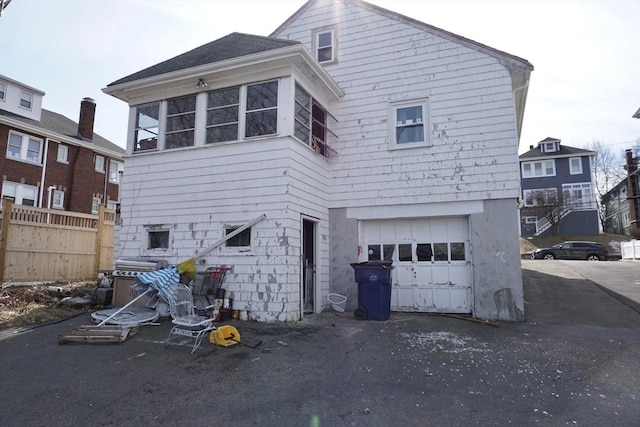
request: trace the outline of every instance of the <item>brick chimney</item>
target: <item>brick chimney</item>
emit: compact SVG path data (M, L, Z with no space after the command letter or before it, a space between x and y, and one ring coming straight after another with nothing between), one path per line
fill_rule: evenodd
M95 115L96 104L94 99L86 97L81 100L80 113L78 127L78 137L89 141L93 139L93 131Z

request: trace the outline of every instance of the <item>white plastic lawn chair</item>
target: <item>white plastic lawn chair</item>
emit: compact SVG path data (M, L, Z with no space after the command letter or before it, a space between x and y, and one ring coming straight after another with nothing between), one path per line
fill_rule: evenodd
M169 302L170 312L174 326L171 330L166 345L171 344L173 336L184 336L189 337L195 340L191 353L192 355L201 343L204 337L216 328L213 324L214 319L196 314L194 306L192 293L188 287L182 284L176 284L176 300Z

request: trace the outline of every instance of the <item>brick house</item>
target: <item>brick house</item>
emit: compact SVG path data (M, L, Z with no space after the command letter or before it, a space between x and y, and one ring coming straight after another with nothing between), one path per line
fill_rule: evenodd
M0 74L0 150L5 154L0 157L0 175L2 179L1 195L12 199L17 204L64 210L88 214L97 213L99 204L104 204L113 210L118 202L124 150L120 147L93 132L96 104L91 98L81 100L78 123L60 114L42 108L44 92Z

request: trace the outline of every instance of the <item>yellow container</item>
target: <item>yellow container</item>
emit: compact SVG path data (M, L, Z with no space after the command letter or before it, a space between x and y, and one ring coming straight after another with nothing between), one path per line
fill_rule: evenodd
M228 325L221 325L215 330L210 333L210 343L215 344L226 347L236 344L240 341L240 335L238 331L234 326Z

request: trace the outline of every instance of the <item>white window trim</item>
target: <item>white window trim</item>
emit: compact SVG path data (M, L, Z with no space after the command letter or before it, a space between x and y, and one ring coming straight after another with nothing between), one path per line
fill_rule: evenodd
M164 225L155 225L145 225L144 235L145 239L143 241L143 250L148 252L159 253L166 253L170 249L171 245L171 233L170 228ZM152 248L150 246L150 233L154 232L168 232L167 244L166 248L162 247Z
M101 155L96 154L94 160L95 171L101 173L105 173L105 157ZM98 159L102 159L99 163ZM101 165L98 164L101 163Z
M573 175L581 174L583 173L582 164L582 158L580 157L572 157L574 158L569 158L569 164L570 174ZM573 162L574 160L578 160L579 170L574 170L573 166Z
M15 160L37 165L42 165L43 149L43 140L26 134L22 134L11 130L8 135L7 142L7 148L5 151L5 155L7 159ZM16 157L8 155L9 149L9 144L11 137L11 135L15 135L21 138L21 148L20 157ZM27 156L29 149L29 141L32 140L39 143L38 157L37 161L28 160Z
M119 184L120 182L120 173L123 169L123 163L112 159L109 159L109 182L115 184ZM115 165L117 165L116 169L114 174L113 167Z
M33 101L34 97L32 93L25 91L21 91L19 106L21 108L30 111L33 109ZM22 105L22 101L26 101L30 104L29 105L28 107ZM29 98L25 98L25 94L27 97Z
M554 176L556 175L555 162L554 160L546 160L542 161L521 162L521 174L524 179L545 177ZM549 163L550 161L553 167L553 171L551 174L547 174L546 171L545 163ZM538 175L535 174L535 164L541 164L541 168L542 174ZM531 172L529 175L525 174L525 165L529 165Z
M526 224L536 224L538 220L537 217L533 216L525 216L524 219Z
M97 215L99 210L99 206L101 202L101 199L96 197L93 197L92 200L91 213L95 215Z
M429 100L427 98L418 100L389 103L388 121L389 125L388 132L388 150L407 149L421 147L431 147L433 144L429 130ZM398 144L396 141L396 131L397 127L396 120L396 111L400 108L412 107L413 106L421 106L423 114L423 123L424 141Z
M38 206L38 187L9 181L3 181L1 188L1 193L2 197L8 197L13 198L13 203L21 205L23 204L25 190L31 190L34 196L33 201L34 201L33 206ZM7 190L11 187L13 191L11 193Z
M52 208L63 209L64 207L64 191L60 190L54 190L52 196ZM56 194L60 195L59 201L57 203L56 200Z
M57 157L57 162L61 163L68 164L68 146L60 143L58 144ZM62 157L61 154L64 153Z
M6 99L6 90L7 86L4 82L0 82L0 88L3 88L0 91L2 95L0 97L0 101L3 101L3 103Z
M525 207L534 207L541 206L534 203L533 194L535 192L555 193L555 196L557 199L558 195L558 189L554 187L550 187L548 188L541 188L529 189L523 190L523 202ZM531 194L532 198L531 196L532 203L528 203L527 200L528 199L527 194Z
M313 30L313 48L314 58L321 64L333 64L338 62L337 35L336 29L333 27L324 27ZM322 61L319 60L318 50L320 49L319 42L320 35L326 34L327 33L331 33L331 59Z
M251 234L250 239L251 244L248 246L227 246L228 241L221 245L219 249L219 255L253 255L253 244L255 240L254 233L254 227L251 227L246 230ZM245 224L233 224L225 224L222 228L222 235L225 236L227 235L227 230L232 229L236 229L240 227Z

